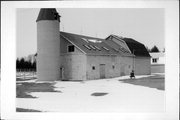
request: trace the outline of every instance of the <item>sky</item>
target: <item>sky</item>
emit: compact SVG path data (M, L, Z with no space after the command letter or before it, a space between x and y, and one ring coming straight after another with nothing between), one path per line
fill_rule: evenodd
M61 16L60 29L61 31L78 34L101 38L105 38L112 34L118 35L124 37L132 38L142 43L149 48L151 48L155 45L161 50L165 49L164 23L165 25L164 16L164 8L68 8L58 9L57 10ZM34 8L36 9L30 8L18 8L16 12L16 30L17 28L16 38L17 42L16 47L17 53L17 57L22 57L30 55L28 54L33 54L37 52L37 47L36 20L40 9Z

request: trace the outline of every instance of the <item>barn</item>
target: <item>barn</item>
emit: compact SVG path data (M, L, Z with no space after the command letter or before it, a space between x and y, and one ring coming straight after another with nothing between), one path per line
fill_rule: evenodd
M132 70L134 70L135 74L142 75L146 74L150 74L150 56L143 44L136 41L130 38L126 38L120 37L116 35L111 35L104 39L81 35L65 32L60 31L59 26L60 21L60 17L56 9L46 8L41 8L40 12L36 21L37 23L37 54L38 52L37 61L37 70L38 80L86 80L108 78L116 77L125 75L129 75Z
M116 43L121 47L124 47L128 51L134 55L133 66L133 70L134 70L136 75L143 75L150 74L151 72L151 63L150 65L151 58L148 51L147 50L143 44L131 38L125 38L120 36L114 35L110 35L106 40L112 41Z

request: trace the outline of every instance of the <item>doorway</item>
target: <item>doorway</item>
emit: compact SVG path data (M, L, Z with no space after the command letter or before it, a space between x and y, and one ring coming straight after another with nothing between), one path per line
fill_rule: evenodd
M64 68L62 66L60 69L60 79L63 80L64 78Z
M100 71L100 78L105 78L105 64L100 64L100 69L99 67Z

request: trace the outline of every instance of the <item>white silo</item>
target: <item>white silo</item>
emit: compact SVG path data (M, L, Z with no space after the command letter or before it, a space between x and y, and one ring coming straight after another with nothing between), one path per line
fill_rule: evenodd
M56 10L57 9L49 8L41 8L38 17L36 21L37 23L37 76L38 80L42 81L49 81L56 80L60 79L60 33L59 29L60 17Z

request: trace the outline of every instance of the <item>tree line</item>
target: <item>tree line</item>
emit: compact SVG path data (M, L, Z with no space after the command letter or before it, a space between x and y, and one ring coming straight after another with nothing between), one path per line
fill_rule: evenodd
M25 58L17 58L16 61L16 70L19 71L36 71L36 60L32 62L29 60L25 60Z
M160 52L159 48L155 45L150 49L146 46L147 51L150 52ZM165 52L165 48L164 47L163 52Z

